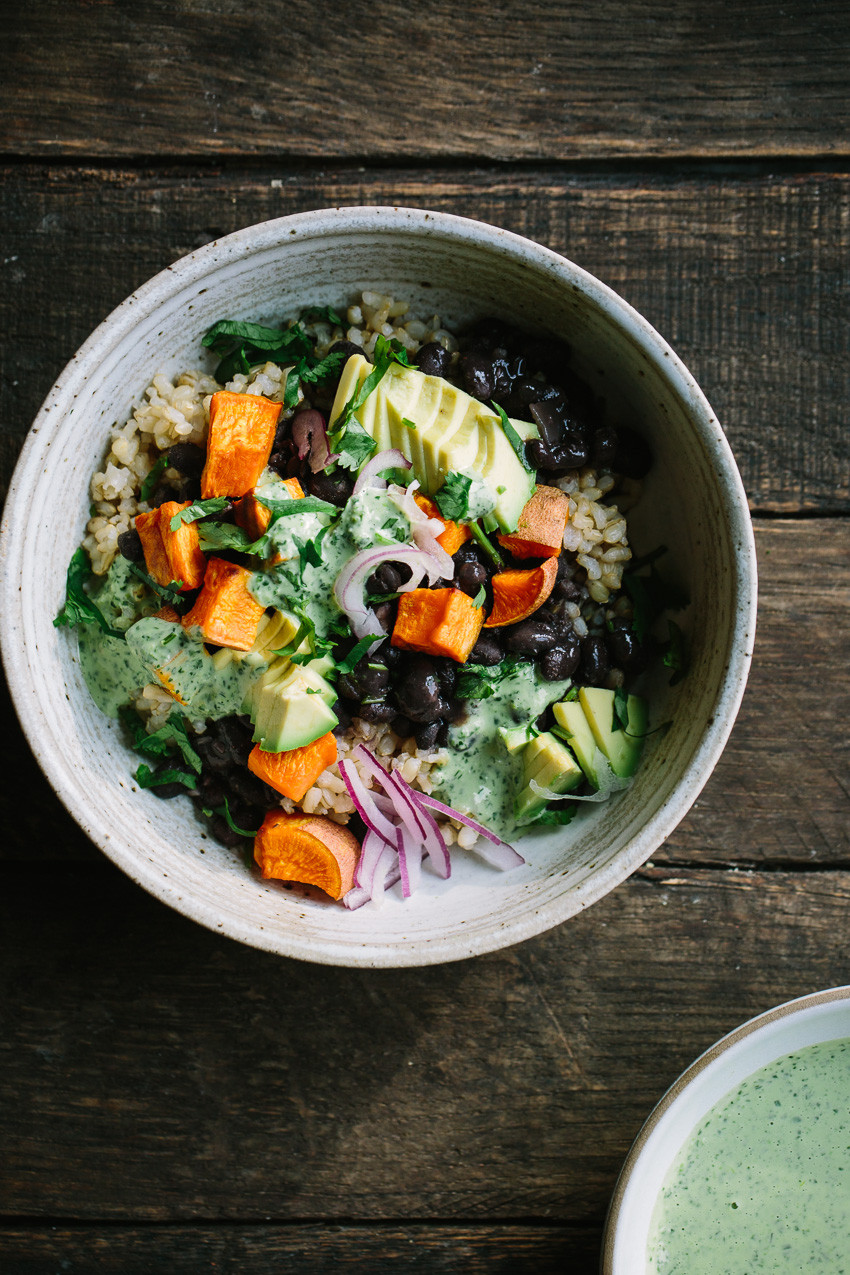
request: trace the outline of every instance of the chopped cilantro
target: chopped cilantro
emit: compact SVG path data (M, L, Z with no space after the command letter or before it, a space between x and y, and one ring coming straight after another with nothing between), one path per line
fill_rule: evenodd
M468 524L474 538L480 546L488 555L497 567L503 567L503 559L477 522L472 522Z
M473 599L473 607L479 608L483 605L486 597L486 588L482 585Z
M627 733L629 724L628 697L622 686L615 689L613 700L613 714L612 731L622 730Z
M139 498L141 502L147 502L160 478L169 465L169 461L167 453L163 453L156 461L141 485Z
M341 676L351 673L364 655L368 653L373 645L382 639L373 635L368 635L357 642L347 656L336 664L336 672Z
M194 502L186 508L179 511L171 518L169 525L171 532L177 532L181 524L188 524L212 514L219 513L227 509L230 503L227 497L217 497L211 499Z
M443 485L434 497L435 502L445 518L456 522L469 521L469 495L473 479L465 475L450 471L446 476Z
M296 361L312 352L313 341L302 325L297 322L285 329L270 328L254 323L221 319L209 329L203 339L203 344L219 356L220 360L214 374L217 381L227 383L239 372L246 373L256 363L270 361L280 364Z
M337 463L343 468L353 471L358 470L371 454L376 450L377 444L365 430L355 422L351 422L346 428L341 438L334 437L333 447L334 453L337 457Z
M493 401L492 406L499 415L504 433L522 466L527 472L534 472L533 467L527 459L524 442L517 433L503 408Z
M133 749L149 756L164 758L175 745L180 751L184 761L194 770L196 774L200 774L202 766L201 760L191 743L185 719L181 716L172 714L156 732L148 734L142 721L132 709L123 709L120 714L122 722L133 736Z
M229 523L211 521L202 523L198 529L201 549L216 551L228 550L242 553L264 555L265 547L260 541L252 543L242 528Z
M402 424L410 430L415 431L417 430L417 425L411 420L405 417L402 417Z
M312 496L291 499L277 500L257 495L256 500L272 512L273 522L282 517L296 515L302 513L318 513L335 515L339 513L338 508L332 504Z
M254 838L257 834L259 830L245 830L236 825L231 816L226 795L222 806L212 808L202 807L203 814L208 818L217 815L225 819L230 829L238 835L248 838Z
M343 322L339 315L330 305L326 306L309 306L301 311L300 318L303 322L312 321L326 322L334 326L341 327Z
M185 601L181 592L182 581L178 580L173 581L168 585L160 585L146 572L138 564L130 562L128 566L129 570L145 583L147 587L168 602L181 603Z
M66 600L53 622L56 627L67 626L72 627L96 623L106 635L124 639L124 633L112 627L95 603L86 592L84 586L91 574L88 556L83 548L79 547L71 558L66 575Z
M136 770L134 777L140 788L147 789L173 783L180 783L193 790L196 786L194 777L183 770L167 769L154 773L147 764L143 763Z

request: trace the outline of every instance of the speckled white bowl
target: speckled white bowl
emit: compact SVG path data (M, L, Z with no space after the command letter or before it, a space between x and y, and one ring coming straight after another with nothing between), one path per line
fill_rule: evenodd
M850 1037L850 987L842 986L821 991L782 1004L744 1023L707 1050L678 1078L651 1113L629 1153L612 1198L604 1234L601 1275L643 1275L653 1211L665 1179L681 1149L711 1108L753 1073L788 1054L814 1044Z
M95 843L143 887L179 911L242 942L290 956L340 965L403 966L455 960L511 945L567 919L608 892L651 855L688 811L713 769L730 732L744 689L754 638L757 571L745 493L724 435L693 377L649 324L611 290L567 260L525 239L482 223L414 209L366 207L318 211L256 225L201 248L150 280L112 313L74 357L46 399L21 454L3 519L1 635L12 696L32 749L62 801ZM691 672L672 693L659 683L653 717L674 719L669 734L653 739L631 789L603 806L588 806L571 826L520 842L527 866L502 876L458 851L449 884L425 873L426 889L403 905L396 897L353 913L258 881L235 855L206 838L187 801L164 802L134 786L131 776L139 759L124 746L118 728L94 709L81 678L73 635L51 623L63 600L65 566L84 531L90 474L102 461L111 425L125 420L155 373L202 365L201 336L218 317L277 320L309 302L341 304L366 286L411 299L414 312L439 313L449 325L492 313L560 335L573 345L580 370L603 389L616 417L638 422L657 458L631 526L639 552L667 543L666 569L687 585L692 604L681 620L691 640Z

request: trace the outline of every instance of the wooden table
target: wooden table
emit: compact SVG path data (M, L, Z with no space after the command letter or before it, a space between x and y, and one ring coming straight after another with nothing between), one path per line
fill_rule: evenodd
M476 217L525 234L574 259L621 292L670 340L696 375L728 431L750 498L761 560L760 624L750 685L728 749L696 807L650 863L583 916L504 953L424 970L356 972L285 961L215 936L150 899L89 844L55 799L30 756L7 702L4 710L2 1060L0 1269L17 1272L394 1272L593 1272L607 1203L626 1150L652 1106L683 1067L722 1033L781 1000L850 980L848 800L850 476L848 14L846 3L602 0L343 5L222 0L32 0L4 5L5 71L2 81L2 473L7 480L36 408L70 355L111 308L156 271L207 240L264 218L342 203L412 204Z

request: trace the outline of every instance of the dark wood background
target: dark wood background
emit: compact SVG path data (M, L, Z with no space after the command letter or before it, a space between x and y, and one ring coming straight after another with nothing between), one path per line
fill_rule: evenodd
M519 947L468 962L417 971L350 972L281 960L212 935L147 897L86 841L47 787L4 700L0 1077L0 1269L11 1273L272 1272L594 1272L606 1208L625 1152L648 1112L682 1068L720 1035L775 1002L850 980L849 640L850 162L850 17L846 3L597 0L312 4L299 0L2 1L5 67L1 83L0 472L5 485L36 409L63 365L94 326L137 285L193 247L257 220L332 204L397 203L442 209L512 228L568 255L623 293L681 352L724 422L751 501L760 558L761 602L753 675L730 745L697 805L652 862L584 915Z

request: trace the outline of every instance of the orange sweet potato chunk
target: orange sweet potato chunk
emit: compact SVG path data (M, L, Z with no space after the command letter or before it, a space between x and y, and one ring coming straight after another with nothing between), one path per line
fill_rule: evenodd
M259 539L268 528L272 516L271 511L256 498L255 492L251 491L244 495L235 506L234 514L236 523L254 540ZM305 495L298 478L290 478L283 481L290 499L303 499Z
M280 752L268 752L255 745L248 758L248 768L257 776L283 795L300 802L322 772L337 760L337 745L335 737L331 731L308 744Z
M489 616L484 623L484 627L499 627L515 623L528 617L549 597L557 576L558 559L552 556L539 567L526 570L516 569L496 574L492 578L492 584L494 604Z
M202 499L222 496L234 498L243 496L255 487L270 457L281 405L258 395L239 394L228 391L219 391L212 396L206 461L201 480Z
M432 590L418 589L400 594L398 612L391 640L392 645L399 648L439 656L446 656L461 664L466 661L480 634L484 616L483 609L475 606L472 599L461 590L450 588Z
M569 499L566 493L557 488L539 485L522 511L516 529L511 533L498 535L499 542L516 558L547 558L559 555L563 546L563 538L569 511Z
M219 558L211 557L208 561L201 591L192 608L181 622L186 629L199 628L206 642L239 650L251 650L264 609L249 592L247 584L252 573L247 569Z
M154 510L136 516L135 524L142 543L148 573L158 584L167 585L179 579L182 592L200 588L204 578L206 559L200 547L198 529L195 523L181 523L175 532L171 530L170 523L175 514L189 507L190 502L171 502L164 503Z
M353 833L326 817L270 810L255 838L254 857L264 878L272 878L316 886L338 901L352 888L360 846Z
M419 493L414 493L414 499L417 504L429 517L441 520L445 525L445 530L436 538L439 545L451 556L455 554L462 544L471 538L472 532L468 526L446 519L437 506L430 498Z

